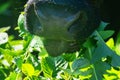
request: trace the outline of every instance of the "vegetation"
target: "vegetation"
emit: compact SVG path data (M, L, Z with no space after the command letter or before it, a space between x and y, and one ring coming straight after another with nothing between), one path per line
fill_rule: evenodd
M120 50L120 34L118 34L116 41L112 37L115 31L111 30L104 30L107 24L107 23L102 22L97 30L93 32L93 34L88 38L86 42L83 43L83 48L79 51L72 54L63 54L59 56L55 57L50 57L45 49L43 44L41 40L43 38L31 34L24 29L24 24L23 26L24 20L23 13L20 14L18 21L18 26L13 30L19 32L19 37L21 37L20 39L16 39L16 36L10 35L8 33L10 27L4 27L0 28L0 80L116 80L120 79Z

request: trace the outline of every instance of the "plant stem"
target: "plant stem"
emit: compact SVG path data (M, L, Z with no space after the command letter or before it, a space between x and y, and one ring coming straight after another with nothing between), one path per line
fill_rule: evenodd
M94 65L93 63L91 66L93 68L93 72L95 76L95 80L98 80L96 72ZM89 46L88 50L90 58L91 60L92 58L92 51L90 47Z

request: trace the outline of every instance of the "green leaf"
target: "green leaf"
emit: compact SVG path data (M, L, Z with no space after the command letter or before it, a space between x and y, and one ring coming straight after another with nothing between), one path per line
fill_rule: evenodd
M16 80L22 80L23 73L19 73L21 72L17 73Z
M42 70L44 74L44 76L49 78L57 76L56 75L56 71L55 73L56 69L55 71L55 65L54 58L50 57L44 57L46 58L42 58L41 65Z
M55 57L55 63L56 71L54 72L58 73L65 69L65 71L68 67L69 66L68 63L63 57L59 56L57 57ZM59 76L59 75L58 74L58 76Z
M8 31L10 29L9 25L8 27L4 27L0 28L0 33L3 32Z
M35 70L34 75L35 76L39 76L40 72L39 70Z
M90 80L102 80L103 77L102 76L106 71L106 70L110 69L110 65L107 64L107 63L100 61L99 61L94 64L92 66L93 71L92 76Z
M118 32L116 43L117 44L115 45L120 44L120 32Z
M112 67L109 71L108 69L106 74L104 74L104 76L105 80L119 80L120 78L120 68L116 69L115 69ZM119 70L118 71L118 69L119 69Z
M98 29L96 30L100 31L103 31L108 24L108 23L101 21L101 22Z
M71 62L75 59L76 59L76 54L74 53L72 54L63 54L62 56L66 61Z
M82 68L78 70L72 72L72 75L78 76L82 76L87 77L92 74L93 71L92 71L91 67L86 67L88 68Z
M72 71L69 69L62 69L61 67L61 71L62 70L66 73L70 75L74 75Z
M84 69L87 69L82 71L81 69L79 72L81 76L86 76L86 77L91 75L93 71L92 71L91 67L87 68Z
M79 58L81 59L77 59L73 62L72 67L73 70L78 70L82 68L84 68L90 66L90 63L87 59L83 58Z
M103 57L112 56L112 54L115 54L106 44L101 41L98 41L97 44L97 46L92 56L92 61L93 63L102 59Z
M106 57L109 56L112 58L111 63L112 66L117 66L115 67L120 66L119 60L120 62L120 56L119 56L113 51L108 47L99 34L99 33L96 32L96 36L97 35L95 39L97 39L98 40L96 49L95 50L93 53L92 58L92 62L95 63L97 61L101 60L101 59ZM98 55L99 55L99 56L98 57Z
M22 51L23 50L26 43L24 40L15 40L13 41L9 41L9 45L11 46L14 51L20 51L21 50Z
M48 52L46 51L45 47L41 47L41 52L40 50L39 56L42 57L48 56Z
M89 37L83 45L85 48L93 48L96 44L97 41L92 37L90 39Z
M115 47L116 54L117 53L120 57L120 44L117 44Z
M24 80L30 80L30 78L28 76L23 79Z
M11 65L13 64L12 60L13 62L13 56L12 56L8 54L4 54L4 62L5 60L4 64L8 63L7 66L8 64Z
M103 76L103 75L106 71L106 70L110 69L111 66L117 67L120 66L119 60L120 62L120 57L113 51L107 46L100 34L96 31L95 32L93 35L94 35L94 39L98 41L97 42L96 45L92 46L95 48L91 48L91 46L89 46L86 42L87 46L85 45L86 48L88 48L88 53L90 54L88 54L90 57L91 62L92 64L91 63L92 69L92 78L91 76L90 80L102 80ZM105 61L102 61L103 57L104 58L108 59ZM109 60L110 57L112 59Z
M22 65L22 72L26 75L31 77L32 76L33 76L35 71L33 66L31 64L27 63L23 64Z
M25 44L25 41L23 40L14 40L9 42L11 46L12 45L17 45L21 44L21 45Z
M8 34L4 32L5 33L0 33L0 45L5 43L8 42Z
M102 39L106 39L110 37L114 34L114 31L110 30L105 30L107 31L99 31L100 36L101 34Z
M33 40L32 38L31 42L29 46L34 48L35 50L40 51L42 50L39 48L43 47L43 44L40 37L38 36L33 36Z
M106 43L109 48L113 50L114 50L115 46L114 47L114 42L113 38L110 38Z
M120 55L120 31L117 36L116 45L115 46L115 50L118 55Z
M19 15L18 22L18 27L20 27L20 31L22 32L26 32L27 31L24 26L25 17L24 16L24 12L23 12Z
M15 61L18 68L21 69L22 68L23 58L22 57L19 57L15 58Z
M97 46L95 50L92 54L92 61L93 63L102 59L103 57L112 56L112 54L115 54L106 44L98 32L97 31L93 34L95 35L95 39L97 40ZM98 55L99 55L99 56L98 57Z
M111 65L114 67L120 67L120 56L116 54L113 54L112 57Z
M5 80L16 80L17 74L18 73L12 72L10 74Z
M0 78L1 80L5 80L7 74L5 73L4 68L0 68Z
M3 54L8 54L12 56L16 56L21 54L22 53L24 52L22 51L18 51L7 49L0 48L0 52Z

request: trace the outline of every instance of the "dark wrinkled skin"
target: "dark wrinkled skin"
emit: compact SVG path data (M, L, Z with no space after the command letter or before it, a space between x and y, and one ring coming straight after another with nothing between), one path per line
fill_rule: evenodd
M79 50L82 44L98 26L100 21L98 17L97 19L96 13L92 7L86 0L40 0L42 1L34 0L29 0L25 9L26 14L25 15L25 26L30 33L33 34L40 36L44 38L44 40L43 42L46 49L50 56L57 56L63 53L71 53Z

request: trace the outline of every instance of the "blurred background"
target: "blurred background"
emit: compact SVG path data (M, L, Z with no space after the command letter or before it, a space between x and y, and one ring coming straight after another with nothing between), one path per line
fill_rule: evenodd
M20 13L24 10L24 6L27 0L0 0L0 28L3 27L11 26L9 27L11 27L8 33L11 35L13 35L17 36L18 34L18 32L13 29L17 26L17 20Z

